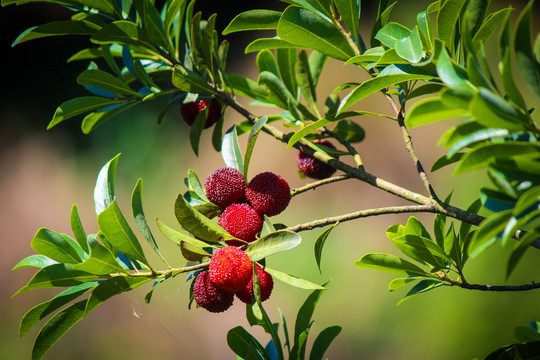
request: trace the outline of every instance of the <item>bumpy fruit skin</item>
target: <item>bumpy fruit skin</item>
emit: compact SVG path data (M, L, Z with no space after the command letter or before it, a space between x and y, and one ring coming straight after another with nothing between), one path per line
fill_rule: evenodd
M217 250L211 257L209 269L210 279L215 285L224 290L233 293L237 292L249 282L252 272L252 263L249 257L245 252L234 246L230 246Z
M200 100L192 102L186 103L181 105L180 110L182 117L186 123L190 126L193 124L197 116L202 110L208 106L209 100ZM208 128L215 124L219 119L221 115L222 109L220 102L216 99L211 99L208 111L208 116L204 128Z
M261 301L267 300L270 296L273 289L273 280L272 276L258 265L257 266L257 275L259 282L261 294ZM253 304L253 276L250 281L246 286L236 293L236 296L243 302L247 304Z
M297 164L301 172L306 176L315 179L324 179L329 177L335 173L336 169L298 150L297 157ZM315 141L314 143L335 149L335 147L330 141L326 140L321 140L319 141Z
M213 283L211 281L209 275L209 271L204 271L198 275L194 283L193 292L194 298L197 304L210 312L217 313L225 311L233 304L234 294L226 291L218 287Z
M282 212L288 205L291 199L290 188L286 180L274 173L270 172L265 172L257 175L251 180L246 189L246 198L255 210L255 211L261 215L273 216Z
M207 178L205 182L206 195L211 202L224 208L234 203L240 203L244 199L246 186L243 174L237 169L229 167L222 167L211 173Z
M226 208L224 212L219 216L218 224L226 230L231 235L247 242L255 241L257 233L261 231L263 224L263 220L259 214L248 204L232 204ZM232 246L241 246L245 244L236 240L229 240L225 242Z

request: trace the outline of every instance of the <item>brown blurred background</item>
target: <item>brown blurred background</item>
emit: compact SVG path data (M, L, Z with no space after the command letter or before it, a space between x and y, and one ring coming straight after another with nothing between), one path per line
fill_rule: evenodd
M191 167L203 179L224 162L210 145L202 147L198 158L193 155L187 137L187 129L174 108L159 127L155 121L163 103L143 105L108 122L86 137L80 131L80 119L71 119L49 131L45 129L57 106L67 99L88 94L74 82L78 74L87 66L86 62L65 64L65 59L88 44L83 37L61 37L37 40L11 48L10 44L20 32L31 26L69 18L70 11L46 4L0 8L2 78L0 116L0 227L1 231L0 270L0 308L3 314L0 326L0 359L28 359L38 327L22 338L18 334L18 322L29 308L52 297L57 291L35 290L10 298L32 276L33 270L10 271L18 261L31 254L30 241L40 226L70 234L69 213L73 203L77 204L87 233L97 232L93 200L94 182L100 167L121 151L116 184L119 204L129 218L130 194L138 178L143 178L145 213L149 219L159 218L174 227L173 203L177 193L185 191L183 179ZM441 288L394 306L406 291L388 292L387 285L394 275L355 268L352 263L368 252L386 252L400 255L384 234L389 225L406 222L408 217L396 215L365 219L342 224L334 230L324 249L321 275L317 269L313 254L313 243L322 230L302 233L303 243L300 247L268 259L268 266L320 283L333 279L315 311L311 342L324 327L339 324L344 328L326 355L331 359L467 359L484 357L492 350L515 341L513 331L516 326L540 319L539 291L512 294L475 292L451 288ZM44 359L235 359L226 344L226 332L237 324L249 328L244 315L244 308L239 302L224 314L211 314L201 309L187 310L188 287L182 275L157 287L152 302L144 304L147 286L109 300L72 329L50 350ZM294 197L290 207L275 220L290 225L362 209L405 203L359 182L349 180ZM365 117L357 120L366 129L367 137L358 147L369 172L423 194L423 189L412 163L403 147L399 129L389 120ZM304 185L308 181L298 178L294 152L266 136L261 136L252 159L251 176L263 171L274 171L285 177L293 188ZM475 199L478 185L488 182L479 172L452 178L450 168L429 175L440 197L444 197L454 188L454 205L465 207ZM507 255L500 246L495 246L465 268L470 282L503 284ZM278 282L265 308L273 320L278 321L277 307L282 309L292 330L296 312L309 293ZM436 143L450 122L413 129L413 142L427 169L446 151ZM236 1L221 3L199 1L204 18L217 11L220 31L239 12L254 8L284 8L285 3ZM330 61L321 80L319 92L320 102L337 86L345 82L365 79L365 75L353 67ZM252 32L227 37L231 42L231 71L255 78L254 54L243 55L243 47L259 34ZM529 250L509 282L519 284L539 279L538 252ZM412 26L418 12L428 6L426 1L402 1L396 7L392 18ZM162 251L173 265L182 266L179 251L151 225ZM357 104L358 109L387 113L391 111L381 95L374 95ZM368 36L376 1L363 1L363 35ZM242 120L233 112L227 111L226 126ZM251 329L264 345L269 338L258 329ZM162 266L149 247L144 247L157 268ZM429 230L434 217L419 215ZM251 108L257 114L275 113L267 108ZM512 5L520 10L526 2L513 0ZM204 134L202 144L209 144L210 134ZM506 2L496 2L492 10L501 8Z

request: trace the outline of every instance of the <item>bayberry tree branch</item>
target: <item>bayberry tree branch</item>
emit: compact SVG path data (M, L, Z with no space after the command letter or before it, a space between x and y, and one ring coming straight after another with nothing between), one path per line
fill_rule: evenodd
M294 189L291 192L291 197L293 197L297 195L310 190L315 189L320 186L340 181L348 179L352 178L351 177L347 175L339 175L332 177L328 178L308 184L302 187Z
M533 282L529 284L519 285L492 285L470 284L465 281L461 282L455 281L449 278L445 275L441 276L441 280L448 282L451 286L455 286L459 287L463 289L484 291L503 292L507 292L524 291L538 289L540 288L540 283Z

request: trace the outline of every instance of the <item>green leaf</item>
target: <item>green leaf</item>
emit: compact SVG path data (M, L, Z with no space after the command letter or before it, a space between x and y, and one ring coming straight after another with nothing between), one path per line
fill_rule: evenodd
M279 72L276 61L273 54L270 50L262 50L257 54L256 61L257 66L259 73L266 71L273 73L275 76L279 77Z
M474 132L464 137L460 140L456 142L448 152L447 157L452 157L456 153L461 150L470 145L481 141L494 138L507 136L509 133L509 131L504 129L484 128Z
M270 90L273 96L275 95L274 99L270 98L269 100L274 100L273 103L283 109L288 109L288 102L296 103L296 100L283 83L276 75L267 71L265 71L259 74L259 83L265 84Z
M123 103L126 100L115 100L103 97L91 96L85 96L72 99L62 103L56 110L52 120L50 122L47 127L48 130L65 120L69 119L75 116L109 106Z
M202 76L180 65L176 65L173 70L172 83L174 86L183 91L191 93L216 95L216 92Z
M335 325L337 326L332 326L325 329L318 335L313 344L309 359L310 360L324 360L324 355L326 351L329 347L333 340L338 336L341 331L342 327Z
M132 290L149 281L153 280L152 277L139 277L119 276L115 276L99 284L92 292L88 299L85 310L85 315L113 296Z
M21 33L11 45L14 46L27 41L50 36L67 35L92 35L101 28L92 22L86 21L79 21L70 20L66 21L55 21L39 26L35 26L28 29Z
M519 70L523 79L533 94L540 100L540 66L533 52L531 35L531 21L533 1L530 1L521 13L516 23L514 38L514 48Z
M26 291L39 288L65 287L72 286L91 281L97 280L100 277L83 271L75 270L69 265L65 264L54 264L49 266L48 266L41 269L35 274L27 284L13 295L14 296Z
M422 36L425 37L425 42L424 46L427 47L427 50L432 51L433 47L432 43L433 41L432 36L432 32L431 23L427 11L424 11L417 14L417 22L420 28Z
M428 264L436 268L439 267L443 267L447 261L451 261L449 257L445 253L438 245L428 238L417 235L404 235L393 239L392 242L406 255L422 264Z
M353 39L356 44L360 44L359 34L360 8L360 1L354 0L334 0L334 3L340 15L351 35Z
M274 254L292 249L300 245L302 240L301 236L293 232L285 231L278 231L269 234L249 244L245 251L249 255L251 260L255 262L263 259Z
M24 268L43 268L58 263L57 261L53 260L48 257L44 255L39 254L35 254L27 257L20 261L14 266L12 270Z
M285 48L296 48L296 45L282 39L276 37L272 38L260 38L253 41L245 47L245 54L258 51L270 49Z
M514 332L514 334L517 340L523 343L527 342L540 341L540 332L538 331L539 327L539 321L532 321L529 326L517 326Z
M200 141L208 116L208 107L206 107L198 113L193 124L191 125L190 130L190 142L192 149L196 156L198 156L198 153Z
M410 35L411 31L406 27L398 23L390 22L378 31L375 37L379 41L390 48L396 48L397 44L400 40L405 39Z
M247 331L241 326L238 326L231 329L227 334L227 343L230 349L242 359L246 360L249 359L262 359L269 360L271 359L264 347L260 344L258 340L255 338Z
M128 109L140 103L139 101L136 102L126 103L123 105L118 107L111 110L89 113L91 114L86 115L81 124L81 129L84 134L88 134L94 130L103 123L111 118Z
M98 285L98 281L93 281L74 286L67 289L57 295L50 300L41 303L33 307L25 314L21 320L19 328L19 335L22 336L26 334L35 325L41 320L56 310L70 302Z
M325 290L324 287L303 279L266 267L263 269L268 272L272 277L292 286L302 289L314 289Z
M208 247L217 249L222 246L217 246L197 239L193 237L175 230L171 228L164 224L161 220L157 219L156 222L159 229L164 236L168 239L174 242L180 246L184 243L190 244L194 247L201 249Z
M470 111L477 122L487 127L498 127L513 130L522 130L531 129L529 117L525 115L502 98L485 88L480 88L470 105Z
M79 264L73 265L73 269L83 271L97 275L108 275L112 273L122 272L126 271L118 262L113 254L104 246L96 240L92 240L90 243L90 257L84 262Z
M459 242L459 239L454 230L454 223L451 223L450 228L444 240L444 249L445 253L449 255L452 260L454 260L454 263L458 269L462 269L462 261L463 255L461 246Z
M86 233L85 232L78 213L78 209L76 204L73 204L70 216L70 220L71 228L75 236L75 238L82 249L87 253L89 253L89 247Z
M412 276L411 277L403 278L397 278L392 280L389 284L389 291L394 291L405 285L409 284L411 282L418 281L416 280L422 279L422 277Z
M475 233L470 242L468 248L469 257L473 258L485 250L490 246L494 244L497 239L497 236L501 234L504 230L508 221L512 216L512 211L510 210L509 210L493 214L482 222L479 228Z
M318 236L314 244L314 253L316 262L320 272L322 273L321 266L321 262L322 252L325 242L328 237L330 233L338 224L338 222L331 226Z
M66 237L51 230L41 227L32 239L31 246L35 251L61 263L70 264L76 264L81 262L82 260L78 252L73 245L73 242L69 242Z
M358 143L363 141L365 137L365 132L363 128L355 122L349 119L345 119L338 122L332 131L341 136L345 140L350 143Z
M81 85L97 87L116 94L121 95L129 95L138 97L142 96L135 91L130 88L123 80L118 78L113 75L101 70L95 69L87 69L80 74L77 79L77 83Z
M414 64L419 62L423 57L423 49L422 42L420 36L419 27L417 26L409 33L411 34L406 37L398 40L395 47L397 54L402 58Z
M537 240L539 234L532 231L521 238L519 242L514 247L511 254L507 264L506 277L508 279L522 257L527 249L529 249L533 243Z
M295 67L295 71L297 83L302 95L306 100L309 106L313 109L317 109L316 100L317 102L315 83L311 75L310 65L309 60L307 54L305 50L301 50L298 55Z
M413 104L406 115L405 123L407 127L414 127L429 124L434 122L468 115L468 111L464 109L447 106L440 97L435 97L433 98L429 98L423 99Z
M437 64L437 72L441 80L448 86L455 89L470 90L474 88L470 83L467 78L465 70L453 62L450 57L447 50L443 48L441 53L439 56Z
M236 127L234 124L225 134L223 138L222 147L222 156L225 163L227 167L231 167L236 169L243 173L244 171L244 165L242 157L242 152L240 148Z
M532 143L510 142L503 143L484 143L479 145L467 153L465 155L454 171L453 175L461 174L470 171L486 167L495 160L516 158L529 159L536 159L540 154L540 147Z
M438 280L434 279L424 279L426 280L422 280L411 289L405 296L405 297L400 300L397 305L399 305L404 301L410 298L411 296L426 292L433 289L438 287L444 284L444 283Z
M153 236L144 214L142 202L142 194L143 184L142 179L139 179L133 191L132 196L132 210L136 225L143 236L154 250L158 254L161 256L158 246Z
M298 92L297 87L295 75L295 66L297 53L296 49L286 48L277 48L276 51L276 58L280 76L284 84L291 94L295 94Z
M148 261L139 242L118 206L115 199L105 210L103 210L98 216L97 221L100 229L106 237L108 242L116 249L128 256L145 264L148 265Z
M226 240L237 239L226 232L226 231L217 224L204 216L190 205L180 193L175 200L175 214L178 221L183 228L195 236L204 240L212 242L216 242L223 238Z
M244 179L248 179L248 170L252 154L260 131L268 120L267 116L262 116L264 117L259 118L252 127L250 133L248 137L248 141L244 158L244 169L243 171Z
M119 20L106 25L94 34L90 39L93 43L100 44L111 44L118 43L130 45L140 46L154 52L156 51L153 41L145 31L134 23L130 21L123 20Z
M223 31L222 34L226 35L234 32L250 30L269 30L276 29L279 20L281 16L281 12L268 10L255 9L257 10L252 10L241 13L235 17Z
M283 13L277 27L277 35L282 39L290 43L303 47L313 49L336 59L345 61L355 55L344 34L334 25L322 17L311 11L297 6L289 6Z
M40 360L46 352L72 327L86 315L84 311L86 304L86 299L71 305L58 313L47 322L38 334L34 343L32 351L32 360Z
M115 197L115 190L114 186L115 180L115 173L117 164L120 154L118 154L104 165L100 171L98 175L94 192L94 198L96 213L98 215L110 205L114 201Z
M230 87L235 94L240 95L257 100L262 101L266 101L270 95L269 91L252 80L239 75L233 74L227 74L227 79L228 77Z
M405 275L418 276L430 277L431 275L417 266L405 260L393 255L377 253L371 253L365 255L354 263L355 266L362 268L372 269L394 273Z
M431 173L432 172L436 171L444 167L460 161L464 154L462 153L456 153L451 156L452 157L447 157L447 155L444 155L437 160L433 165L431 169Z
M309 67L314 86L316 86L318 82L323 69L328 60L328 56L320 52L313 50L309 57Z
M513 10L512 8L505 8L490 15L482 24L478 31L474 36L472 41L475 49L480 49L485 43L495 30L504 20L508 18L510 14Z
M208 201L208 199L206 196L203 186L198 177L196 173L192 169L188 169L188 178L187 176L188 183L188 187L192 190L202 199Z
M437 30L438 36L449 50L452 54L454 51L454 39L457 26L456 25L458 21L462 8L466 4L467 0L448 0L441 3L441 7L437 16Z
M287 145L289 149L290 148L299 141L306 136L311 133L333 122L333 120L328 120L330 119L323 118L307 126L306 126L299 130L294 133L289 140Z
M428 79L433 77L429 75L417 74L391 74L387 75L380 75L364 82L357 87L343 99L337 112L342 112L360 100L376 92L386 88L406 81Z

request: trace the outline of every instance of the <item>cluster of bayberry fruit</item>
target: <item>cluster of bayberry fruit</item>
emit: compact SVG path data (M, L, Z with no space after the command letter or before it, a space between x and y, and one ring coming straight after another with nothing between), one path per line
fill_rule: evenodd
M224 209L217 223L238 240L227 240L227 247L220 249L213 254L210 263L209 270L200 273L195 281L193 289L194 299L198 305L212 312L223 312L231 306L235 295L242 301L246 303L253 303L253 263L248 256L240 247L255 240L262 229L264 220L262 216L273 216L282 212L288 205L291 199L290 188L286 180L273 172L264 172L257 175L246 185L243 174L237 169L229 167L222 167L211 173L205 181L206 195L210 201ZM259 280L262 301L268 299L273 287L273 280L270 274L256 264L257 276Z

